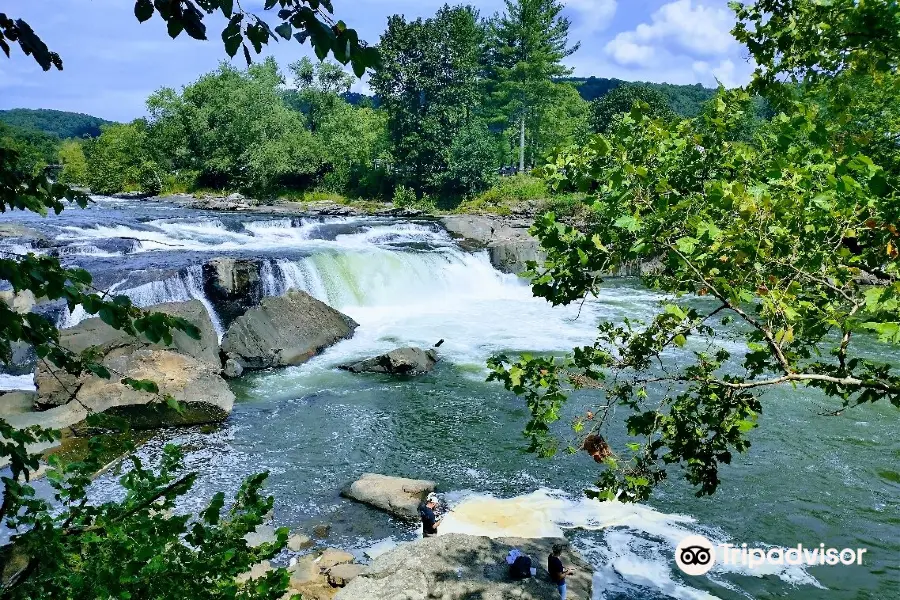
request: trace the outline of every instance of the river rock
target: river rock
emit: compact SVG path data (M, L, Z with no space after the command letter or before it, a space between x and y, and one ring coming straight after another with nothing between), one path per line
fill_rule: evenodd
M154 344L142 337L133 337L112 328L96 318L86 320L74 327L60 331L60 344L77 353L94 346L100 357L100 361L114 376L105 380L90 374L75 376L40 363L36 377L37 391L36 409L74 405L95 412L106 412L128 418L136 429L217 422L225 419L233 407L234 396L221 376L216 334L208 314L200 301L154 305L150 310L180 316L193 323L200 331L200 340L195 340L181 332L173 332L173 345ZM135 390L121 383L124 377L153 380L159 387L160 395ZM179 413L160 400L166 393L182 403L183 412ZM81 421L79 411L72 411L69 418L78 419L64 426L69 426Z
M223 368L223 375L227 378L235 378L240 377L243 373L244 369L240 361L239 357L233 357L229 356L225 361Z
M296 533L288 536L287 545L288 549L294 552L299 552L299 551L311 548L315 546L315 542L309 537L304 534Z
M374 373L383 373L397 375L418 375L426 373L432 370L438 360L437 352L432 349L425 350L415 347L406 347L396 349L379 356L354 363L341 365L340 368L355 373L369 372Z
M436 485L433 481L402 478L370 473L366 473L342 491L341 496L361 502L385 511L400 519L413 520L418 519L418 506L427 494L435 490Z
M30 412L37 395L34 391L18 391L0 392L0 417Z
M261 261L256 260L221 257L210 260L203 265L203 277L204 291L226 327L249 308L257 305L262 298L262 282L260 278Z
M524 219L504 219L497 217L470 215L449 215L440 218L440 222L449 233L462 240L463 245L473 249L487 248L492 266L504 272L519 274L527 269L526 261L543 261L545 256L537 240L527 233L532 221Z
M365 565L353 564L341 564L330 568L327 572L327 576L329 584L335 587L343 587L358 576L368 571Z
M550 600L559 598L555 585L550 580L546 569L548 556L554 543L567 543L564 539L545 538L527 539L497 539L459 534L445 534L400 545L375 559L366 571L361 573L335 596L335 600L424 600L430 598L496 600L520 599L527 600ZM574 600L586 600L592 597L592 567L568 548L560 558L564 565L575 569L575 573L567 577L568 597ZM505 557L512 548L517 548L532 559L538 575L523 581L514 581L509 578Z
M248 310L234 321L227 331L222 341L222 351L235 355L245 369L262 369L300 364L336 342L351 336L358 324L349 317L335 310L304 292L291 289L285 296L263 298L258 307Z

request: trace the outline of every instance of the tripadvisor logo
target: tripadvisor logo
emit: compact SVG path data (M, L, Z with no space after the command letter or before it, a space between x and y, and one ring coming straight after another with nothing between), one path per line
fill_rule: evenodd
M764 565L790 566L843 565L860 565L867 548L847 549L826 548L823 543L816 547L807 548L800 544L791 548L773 547L767 549L757 548L749 548L746 543L739 546L724 544L715 545L703 536L691 535L680 541L675 550L675 561L679 568L688 575L696 576L705 574L711 570L717 561L723 564L744 566L751 569Z

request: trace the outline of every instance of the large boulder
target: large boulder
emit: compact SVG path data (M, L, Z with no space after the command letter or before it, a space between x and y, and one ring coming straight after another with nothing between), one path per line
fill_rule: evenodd
M415 347L405 347L393 350L385 354L358 362L341 365L340 368L355 373L371 372L398 375L418 375L430 372L438 360L437 353L432 349L425 350Z
M527 261L542 261L545 257L537 240L527 233L532 221L520 219L503 219L495 217L472 215L449 215L440 218L440 222L450 234L461 239L463 245L471 249L487 248L492 266L503 272L519 274L525 270Z
M436 487L435 482L426 480L417 480L371 473L366 473L342 491L341 496L361 502L385 511L398 518L409 520L414 520L418 518L418 506L428 493L433 492Z
M402 544L375 559L365 572L360 573L335 596L335 600L424 600L430 598L456 599L477 598L481 600L506 600L514 598L525 600L551 600L560 598L555 585L550 581L547 569L547 558L554 543L567 543L564 539L545 538L525 539L497 539L459 534L447 534ZM567 579L568 597L574 600L589 600L592 596L592 568L578 555L568 548L561 557L564 566L576 569ZM537 569L537 576L522 581L510 580L504 558L513 547L532 558L533 567Z
M256 260L220 257L211 260L203 265L203 281L205 293L214 306L224 325L228 326L248 309L258 304L262 298L262 282L260 276L261 261Z
M301 364L334 343L351 336L358 324L349 317L337 311L303 291L291 290L284 296L263 298L259 306L248 310L234 321L227 331L222 341L222 350L231 357L236 358L244 369L261 369Z
M173 332L173 345L154 344L142 337L134 337L112 328L96 318L86 320L74 327L60 331L60 344L76 353L93 347L99 356L99 361L114 375L108 380L90 374L75 376L41 363L36 376L37 394L35 405L39 410L74 405L93 412L106 412L128 418L134 428L151 428L173 425L186 425L222 421L230 413L235 397L220 374L221 365L218 353L217 337L208 313L199 301L154 305L150 310L183 317L200 329L200 339L196 340L181 332ZM159 394L138 391L120 382L124 378L152 380L159 386ZM181 403L183 410L178 412L160 399L169 394ZM68 411L66 420L77 419L66 425L72 425L84 418L80 411Z

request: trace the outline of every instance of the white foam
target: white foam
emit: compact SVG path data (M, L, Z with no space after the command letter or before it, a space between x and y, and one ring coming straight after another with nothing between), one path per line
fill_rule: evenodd
M5 391L20 390L35 391L34 374L16 375L12 375L0 373L0 390Z
M648 506L615 501L599 502L585 498L573 499L561 492L542 488L526 495L510 498L498 498L490 495L474 493L450 494L448 498L451 509L441 524L440 534L461 533L494 537L563 537L566 531L602 532L602 539L587 535L577 539L579 548L595 567L596 589L608 590L616 587L654 589L674 599L707 600L716 596L683 584L674 560L674 549L680 541L689 535L700 534L717 544L729 542L723 534L700 525L691 516L662 513ZM773 576L793 585L823 586L800 566L765 566L751 569L743 566L724 564L718 552L716 565L708 576L710 580L726 588L730 585L716 579L726 573L760 577Z

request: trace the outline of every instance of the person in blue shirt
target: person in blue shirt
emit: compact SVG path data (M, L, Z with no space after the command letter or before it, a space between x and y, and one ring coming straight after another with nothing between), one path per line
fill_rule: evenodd
M548 570L551 579L557 586L561 600L566 600L567 589L566 582L566 577L574 572L564 567L560 558L564 548L563 544L555 544L552 549L552 553L548 558Z
M419 505L418 510L423 526L423 537L431 537L437 535L440 522L440 518L436 517L434 510L438 505L438 499L435 493L430 493L424 502Z

